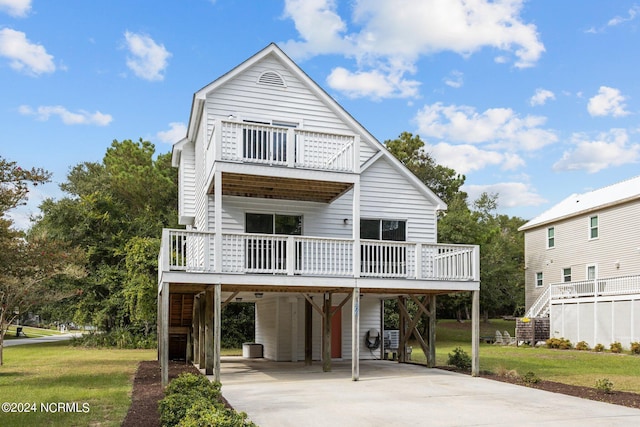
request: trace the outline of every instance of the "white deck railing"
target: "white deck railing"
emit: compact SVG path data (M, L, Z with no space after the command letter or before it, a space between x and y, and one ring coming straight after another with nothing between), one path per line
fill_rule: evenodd
M356 137L352 135L338 134L305 130L288 127L220 120L215 122L212 136L213 146L209 146L206 153L206 165L209 169L214 159L220 160L272 165L307 168L327 171L354 172L356 161ZM218 153L218 143L220 148Z
M222 233L220 273L245 274L270 274L337 277L354 277L354 254L360 253L358 277L438 280L478 281L478 247L467 245L447 245L407 242L361 240L359 249L355 247L355 242L351 239L235 233ZM159 259L161 271L176 271L216 273L215 233L178 230L164 230Z
M599 296L607 296L631 294L640 294L640 275L634 276L624 276L572 282L562 283L550 285L551 292L550 297L553 300L571 298Z

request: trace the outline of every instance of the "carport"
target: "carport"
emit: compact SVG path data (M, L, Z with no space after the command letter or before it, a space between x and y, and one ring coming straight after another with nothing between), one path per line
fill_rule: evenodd
M625 426L640 425L640 410L583 399L437 369L428 369L422 365L369 360L360 362L360 381L347 381L351 376L351 362L335 362L331 372L323 372L321 364L305 366L304 362L272 362L262 359L244 359L240 357L223 357L221 365L222 373L222 394L236 410L246 412L251 420L261 427L312 426L332 426L369 427L378 425L397 426L463 426L538 425Z

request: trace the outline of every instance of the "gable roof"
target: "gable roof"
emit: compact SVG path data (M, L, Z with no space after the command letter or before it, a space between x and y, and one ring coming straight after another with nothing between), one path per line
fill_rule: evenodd
M521 231L527 230L564 219L598 210L607 207L627 202L636 199L640 199L640 175L621 182L592 191L580 194L573 194L543 213L528 222L518 229Z
M428 199L435 205L437 210L446 210L448 205L421 181L387 150L385 146L371 134L352 116L341 106L321 87L312 79L274 43L270 43L269 45L237 66L199 90L194 94L192 107L188 125L186 139L194 142L198 130L204 104L207 95L248 69L269 55L273 55L278 58L291 73L297 78L319 99L333 112L359 134L364 136L366 142L373 144L392 164L394 168L404 176ZM375 156L363 167L367 167L381 156ZM184 141L179 141L173 148L179 150L178 145ZM174 154L174 158L180 157Z

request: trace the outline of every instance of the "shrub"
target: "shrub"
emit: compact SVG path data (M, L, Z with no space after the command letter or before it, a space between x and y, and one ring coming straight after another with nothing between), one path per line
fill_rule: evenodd
M558 349L571 349L572 347L570 340L563 338L551 338L547 340L546 339L546 344L547 348Z
M147 335L127 327L119 327L107 332L91 332L78 337L74 337L70 343L74 346L78 346L94 348L111 347L121 349L151 349L157 347L157 337L154 333Z
M621 353L622 351L622 346L620 342L614 342L610 344L610 351L613 353Z
M589 350L589 344L584 341L580 341L575 345L575 349L577 350L584 351Z
M523 382L527 385L531 385L536 384L540 382L540 378L533 372L531 371L526 372L521 378Z
M598 344L595 345L593 349L596 352L603 352L605 348L603 344L598 343Z
M458 347L453 350L453 354L449 353L448 356L448 360L447 364L454 366L462 370L470 370L472 363L470 356L460 347Z
M600 391L606 393L611 393L611 392L613 388L613 384L609 379L605 378L601 379L596 380L595 384L595 388Z
M165 397L159 403L160 418L162 426L169 427L179 426L184 427L207 426L235 427L248 426L256 426L248 420L246 413L239 413L225 407L221 400L220 384L210 382L205 376L188 373L184 373L171 381L165 390Z
M640 342L632 342L631 345L630 350L632 354L640 354Z

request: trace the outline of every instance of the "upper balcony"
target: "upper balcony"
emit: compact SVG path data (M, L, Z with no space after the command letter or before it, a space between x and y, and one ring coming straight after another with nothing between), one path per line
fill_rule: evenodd
M246 275L257 274L315 277L409 279L435 281L479 282L479 247L471 245L433 244L427 243L344 239L320 237L252 234L242 233L224 233L216 239L216 233L164 229L159 260L160 272L218 273Z
M214 121L213 130L205 150L205 171L208 175L207 186L212 192L214 181L214 169L218 167L223 172L222 189L224 195L313 201L329 203L350 189L355 181L354 174L359 171L359 136L353 135L312 131L290 127L218 119Z

